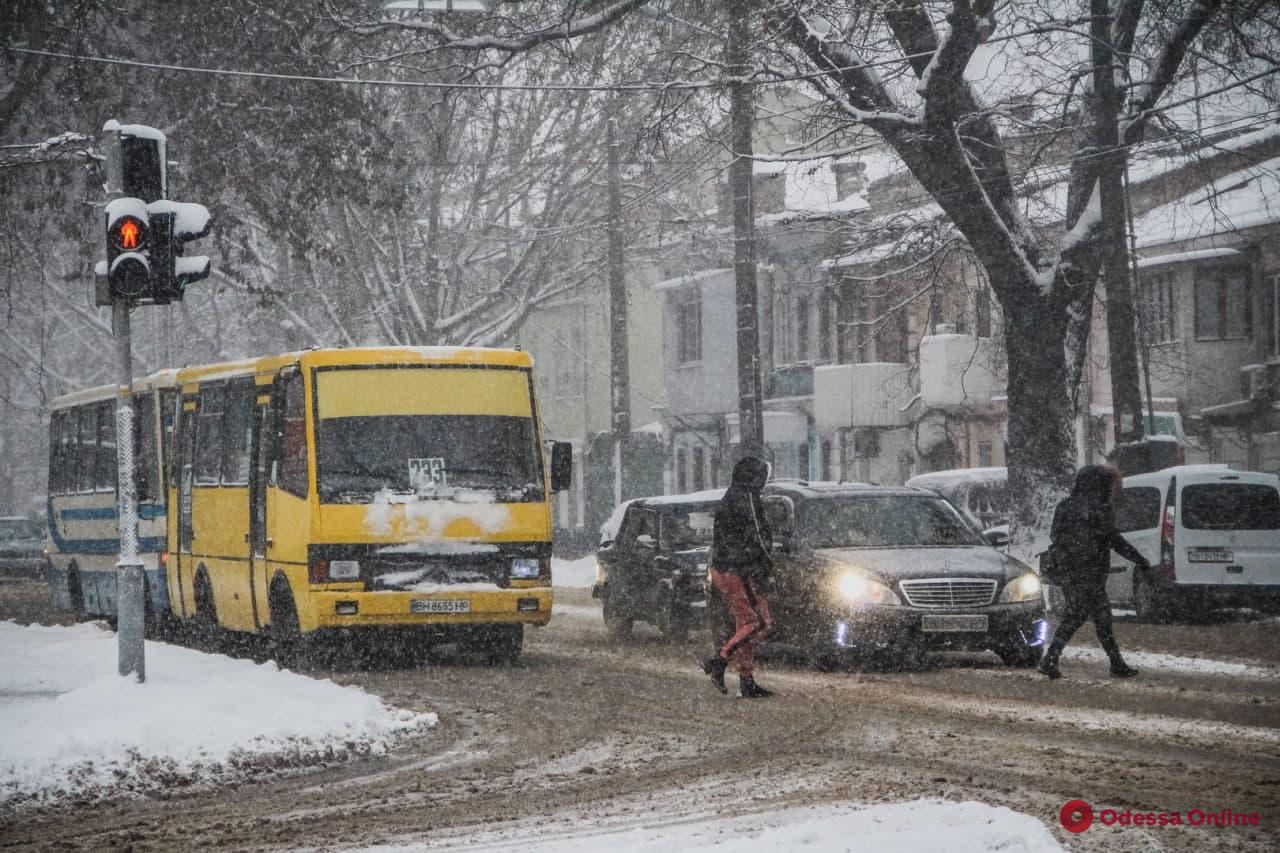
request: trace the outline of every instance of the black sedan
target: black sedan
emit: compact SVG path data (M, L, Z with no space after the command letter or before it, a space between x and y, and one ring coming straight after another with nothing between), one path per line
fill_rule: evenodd
M947 502L929 490L799 482L766 486L764 503L775 533L774 568L765 588L776 624L770 642L803 648L823 666L870 655L909 663L931 650L992 650L1011 666L1032 666L1038 661L1047 631L1039 578L1028 566L998 551ZM729 620L722 606L715 606L711 618L714 635L723 636Z

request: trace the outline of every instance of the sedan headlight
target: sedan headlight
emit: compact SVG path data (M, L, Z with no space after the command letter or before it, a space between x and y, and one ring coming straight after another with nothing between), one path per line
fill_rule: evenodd
M1005 585L999 599L1000 603L1011 603L1037 600L1041 598L1042 585L1038 576L1032 572L1026 572Z
M856 605L899 605L900 601L897 595L887 586L862 574L854 572L845 572L838 577L837 587L840 598L847 604Z
M511 577L521 579L538 578L540 569L539 560L535 558L513 558L511 568Z

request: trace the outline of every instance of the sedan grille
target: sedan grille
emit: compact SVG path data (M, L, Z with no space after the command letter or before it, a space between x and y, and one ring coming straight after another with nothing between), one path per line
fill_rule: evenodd
M925 608L949 608L978 607L991 604L995 596L997 581L989 579L944 578L938 579L904 580L900 584L904 596L910 606Z

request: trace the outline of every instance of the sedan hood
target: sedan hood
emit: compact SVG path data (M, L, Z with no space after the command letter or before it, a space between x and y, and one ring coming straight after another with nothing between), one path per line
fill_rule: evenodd
M948 548L837 548L816 550L813 556L833 567L842 566L855 566L869 571L889 581L917 578L971 577L1010 580L1030 570L1026 565L990 547L976 546Z

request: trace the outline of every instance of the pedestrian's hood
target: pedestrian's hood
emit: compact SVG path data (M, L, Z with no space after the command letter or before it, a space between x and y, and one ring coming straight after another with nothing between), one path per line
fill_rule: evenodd
M936 578L957 577L990 578L1007 581L1030 570L1026 565L986 545L969 547L927 548L842 548L822 549L812 552L815 558L835 568L839 566L853 566L869 571L889 581L913 578Z

